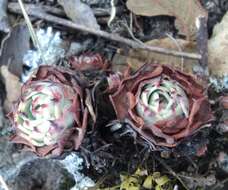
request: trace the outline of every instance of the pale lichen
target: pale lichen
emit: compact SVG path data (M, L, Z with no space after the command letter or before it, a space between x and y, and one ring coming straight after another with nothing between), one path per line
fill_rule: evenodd
M226 75L226 76L218 78L219 77L210 77L209 79L210 85L216 90L214 91L220 92L224 90L227 90L228 88L228 75Z
M26 68L24 72L21 77L22 78L22 82L26 82L36 68L37 68L41 65L55 65L59 59L64 57L65 55L65 51L62 46L63 46L63 42L61 38L60 37L60 32L53 32L53 28L49 27L45 30L46 29L41 29L37 30L36 34L41 47L41 52L35 49L31 49L24 55L23 59L23 63Z
M83 158L82 158L76 153L72 153L69 155L63 160L61 162L65 167L74 177L76 184L71 190L85 190L91 187L95 186L95 182L90 178L86 176L82 173L83 167Z

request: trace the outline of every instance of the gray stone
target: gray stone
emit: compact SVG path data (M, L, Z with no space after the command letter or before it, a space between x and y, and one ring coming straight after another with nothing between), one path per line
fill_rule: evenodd
M74 186L75 182L73 175L68 172L65 168L63 164L62 164L57 160L49 158L39 158L32 152L23 150L21 145L17 145L10 142L7 137L0 137L0 174L3 178L6 183L11 190L70 190ZM0 190L2 190L1 185L0 183Z
M20 151L19 146L14 144L10 142L9 141L7 137L0 137L0 175L5 179L3 180L7 180L12 177L15 173L20 167L22 165L27 162L36 158L38 157L31 152L24 151Z
M22 165L15 176L7 182L8 185L10 189L17 190L70 190L72 186L73 187L75 183L73 175L72 175L57 161L50 159L43 159L40 158L33 160Z

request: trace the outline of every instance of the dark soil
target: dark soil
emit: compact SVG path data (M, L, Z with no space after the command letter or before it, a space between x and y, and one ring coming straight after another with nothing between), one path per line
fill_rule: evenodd
M80 154L86 159L90 166L85 172L96 181L101 180L103 176L108 176L104 182L104 186L111 186L119 183L120 172L124 171L132 173L139 167L146 168L151 172L158 171L162 173L167 174L173 179L175 179L174 173L183 177L183 181L193 190L201 188L211 190L228 190L228 160L217 160L218 156L222 152L228 153L228 141L227 137L220 134L215 130L217 122L213 123L213 127L205 130L190 139L188 139L175 149L164 149L155 152L151 150L149 146L139 138L135 139L127 135L120 138L121 131L117 131L113 133L108 129L104 127L108 118L100 118L96 132L88 133L84 141L80 150ZM165 16L151 18L141 17L137 18L140 27L134 29L134 33L136 37L143 41L165 37L167 33L177 37L177 31L174 25L174 18ZM78 39L76 40L85 44L79 53L88 52L98 52L111 61L120 44L115 43L86 34L77 34L73 31L53 25L53 27L63 32L63 38L70 40ZM208 28L208 34L211 35L214 25L220 22L223 16L228 9L228 0L202 0L202 5L209 11ZM118 15L113 24L110 28L102 24L103 29L107 31L114 31L126 37L131 38L121 22L129 19L126 9L124 14ZM93 7L110 8L109 1L105 0L100 1L96 0L82 0ZM208 144L208 148L206 154L200 158L196 156L198 146L202 143ZM52 5L56 5L56 1L37 1L28 0L24 2L37 3L41 3ZM219 119L221 115L216 103L213 108ZM103 112L113 113L112 108L102 106ZM215 100L219 94L211 94L211 100ZM124 1L120 0L117 5L124 6ZM0 97L4 99L4 92L0 91ZM111 114L106 117L114 118L114 115ZM41 26L48 25L44 21ZM215 178L217 182L213 183L213 177Z

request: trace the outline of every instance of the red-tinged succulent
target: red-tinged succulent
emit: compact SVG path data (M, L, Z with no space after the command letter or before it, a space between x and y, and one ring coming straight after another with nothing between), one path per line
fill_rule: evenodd
M220 106L222 110L222 115L220 119L220 122L218 126L219 131L223 133L227 133L228 131L228 95L225 95L221 97L220 100ZM221 113L221 110L220 111Z
M195 80L192 76L183 73L177 70L172 69L166 66L161 66L149 64L142 66L134 75L125 75L120 81L116 80L115 85L111 86L116 86L118 82L118 88L114 94L109 96L115 110L118 120L129 123L131 127L135 130L154 147L153 145L169 147L174 147L185 138L191 135L213 120L213 116L208 99L204 94L204 89Z
M228 95L224 95L226 96L222 96L220 99L221 106L225 109L228 109Z
M107 60L103 59L101 55L97 53L94 54L90 53L86 53L88 54L83 54L79 56L73 56L69 59L69 63L73 69L83 71L88 70L104 70L108 68L108 64Z
M62 68L57 68L49 66L41 66L38 70L34 77L24 84L22 88L21 97L15 106L14 110L10 113L10 117L16 130L16 135L11 139L15 142L25 144L30 147L33 151L42 156L51 152L55 154L59 154L66 148L73 148L78 149L83 139L87 125L90 110L92 109L92 105L85 104L86 96L85 91L75 73L72 73Z

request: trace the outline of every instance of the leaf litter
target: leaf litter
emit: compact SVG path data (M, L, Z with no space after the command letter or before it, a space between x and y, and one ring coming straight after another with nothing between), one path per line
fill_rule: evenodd
M206 16L207 14L203 8L198 0L190 0L186 1L180 0L142 0L139 2L136 0L128 0L127 5L128 9L132 11L135 15L149 16L168 15L176 18L175 22L176 26L179 30L180 34L184 35L189 39L195 39L197 30L195 23L196 22L196 18L200 16Z
M213 144L209 144L209 153L199 159L186 154L185 157L178 158L168 153L164 150L159 154L150 152L149 148L136 143L129 140L127 136L122 136L116 139L105 130L99 129L100 133L88 133L85 138L80 152L83 158L74 158L71 154L62 161L65 166L73 175L78 173L74 167L87 163L90 167L88 170L84 168L85 175L92 178L95 182L91 180L84 183L93 185L98 184L97 188L104 189L128 189L132 190L143 189L169 190L170 189L182 189L182 184L178 181L176 175L181 178L189 189L193 189L206 188L207 186L216 187L218 183L221 187L225 181L224 177L216 177L221 174L214 172L223 167L226 160L214 167L215 158L226 150L227 137L210 130L202 134L209 141L213 140ZM166 48L180 52L196 53L196 38L197 28L194 22L198 16L207 16L206 12L201 5L199 1L193 0L187 2L183 1L173 1L163 0L159 2L155 0L151 1L143 0L141 1L129 0L126 2L118 1L114 3L117 9L115 20L120 20L125 17L130 29L134 35L141 43L153 46ZM35 19L31 16L31 21L35 27L39 41L45 44L44 52L48 63L52 65L64 65L73 54L88 52L102 53L112 64L112 69L119 71L129 66L135 70L146 62L152 62L172 66L190 74L194 74L194 70L199 64L198 60L194 60L135 49L130 49L115 42L105 40L91 36L87 33L73 32L67 28ZM1 56L1 76L3 77L8 100L12 103L19 95L21 83L20 78L24 73L24 67L34 69L41 64L39 52L31 46L28 34L28 30L23 25L12 28L11 33L2 41ZM217 106L217 96L226 94L227 86L227 64L223 64L226 59L226 15L224 18L214 29L213 35L209 41L209 69L212 75L209 79L218 88L216 97L212 96L213 108L215 112L224 108ZM93 1L89 2L84 0L69 1L59 0L59 4L51 0L43 3L47 6L57 5L57 9L62 11L61 6L66 14L74 23L98 30L108 30L113 29L108 27L109 15L103 16L94 15L94 7L98 10L106 10L112 6L109 1ZM148 33L149 28L143 27L146 25L144 19L146 17L156 19L163 15L175 18L175 23L178 33L173 32L171 37L168 33L165 38L154 38L153 35L143 39L142 35L138 35L137 31ZM73 43L77 44L65 58L65 52L62 48L62 42ZM220 113L216 122L223 124L226 122L226 111L220 119ZM127 7L122 14L118 14L118 7L124 6L125 2ZM131 38L127 29L120 34L126 37ZM154 159L154 154L166 164L164 165ZM193 150L183 146L182 151L186 153ZM75 181L82 183L84 179L75 177ZM194 136L195 140L189 139L189 142L195 142L200 138ZM142 170L138 169L141 165L148 169ZM32 1L28 1L31 5L37 5ZM3 5L3 18L6 16ZM87 39L91 43L84 43ZM107 118L102 118L101 123ZM40 0L36 4L41 5ZM100 180L103 176L106 180ZM132 12L130 17L128 11ZM58 16L64 17L62 13ZM106 144L112 145L106 147ZM223 156L225 160L228 157ZM160 22L157 27L161 26ZM57 32L61 30L61 34Z

